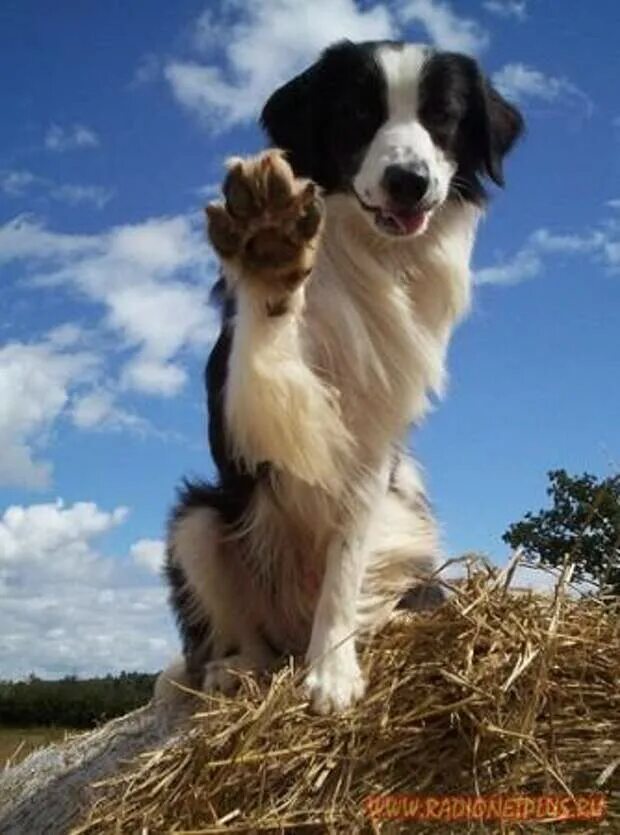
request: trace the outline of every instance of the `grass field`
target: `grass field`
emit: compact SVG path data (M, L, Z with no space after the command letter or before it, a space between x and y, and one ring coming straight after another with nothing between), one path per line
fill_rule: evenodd
M0 770L9 762L13 764L23 759L34 750L56 741L63 740L66 734L72 731L61 727L51 727L32 727L26 728L0 727Z

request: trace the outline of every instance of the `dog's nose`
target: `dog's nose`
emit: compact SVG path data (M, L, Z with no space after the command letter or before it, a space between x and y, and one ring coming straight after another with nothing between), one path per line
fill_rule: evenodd
M390 164L385 168L382 183L384 189L392 202L401 208L414 208L426 194L430 180L428 169L425 164L408 165Z

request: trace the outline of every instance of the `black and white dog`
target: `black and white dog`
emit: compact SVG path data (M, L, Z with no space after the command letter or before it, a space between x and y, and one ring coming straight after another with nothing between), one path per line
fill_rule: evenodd
M424 418L431 394L440 394L444 385L446 348L454 325L469 307L470 259L477 224L485 204L484 178L503 184L502 161L523 129L521 115L494 90L472 58L416 45L388 42L355 44L343 41L326 50L315 64L271 95L261 120L273 149L252 158L231 160L223 188L224 202L207 207L209 238L223 262L223 327L206 369L211 449L219 475L217 485L187 484L170 522L167 572L185 656L161 675L159 693L170 678L207 689L228 689L236 678L230 670L268 670L283 653L305 653L308 664L306 687L314 709L323 712L345 709L363 694L364 684L356 655L355 636L384 625L407 590L432 574L440 549L417 467L401 446L409 427Z

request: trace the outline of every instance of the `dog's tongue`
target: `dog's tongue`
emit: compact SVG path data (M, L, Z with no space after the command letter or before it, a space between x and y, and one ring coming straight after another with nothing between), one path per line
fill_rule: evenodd
M410 234L416 231L421 225L424 219L425 212L421 211L410 213L391 210L389 215L399 228L403 234Z

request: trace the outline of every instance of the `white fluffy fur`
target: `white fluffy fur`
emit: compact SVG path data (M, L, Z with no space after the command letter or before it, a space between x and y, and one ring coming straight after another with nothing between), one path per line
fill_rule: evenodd
M303 328L304 287L300 287L289 299L289 313L277 318L265 316L265 300L247 288L238 290L238 312L230 365L233 370L227 383L226 416L235 453L251 466L266 461L312 484L328 488L337 484L338 462L351 446L351 438L341 419L337 393L329 384L314 373L303 360Z

